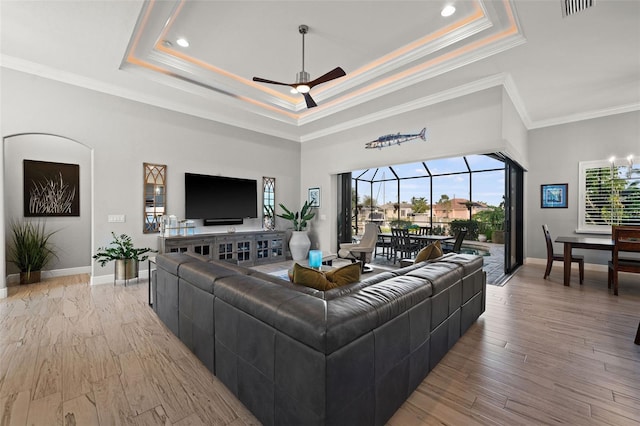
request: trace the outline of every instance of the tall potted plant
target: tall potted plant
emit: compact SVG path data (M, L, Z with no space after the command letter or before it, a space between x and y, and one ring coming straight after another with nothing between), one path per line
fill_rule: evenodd
M138 277L139 266L139 262L148 259L148 252L156 252L150 248L134 248L131 237L125 234L117 235L112 231L113 240L109 246L98 248L98 252L93 257L103 268L109 261L115 261L115 280L126 280Z
M301 260L306 258L311 244L310 240L305 229L308 221L314 217L315 213L310 211L311 207L306 200L302 208L299 212L293 212L286 208L283 204L279 204L285 213L276 215L279 217L291 221L293 225L293 230L291 238L289 242L289 248L294 261Z
M41 270L56 256L54 246L49 240L56 231L46 232L44 223L24 221L21 222L12 222L11 226L12 238L12 243L8 249L8 258L9 262L14 263L20 270L20 284L29 284L41 281Z

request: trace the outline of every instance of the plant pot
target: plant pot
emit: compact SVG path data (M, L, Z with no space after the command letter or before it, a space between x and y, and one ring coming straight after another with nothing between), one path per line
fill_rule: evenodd
M21 272L20 273L20 284L27 284L36 283L41 281L41 271L37 270L39 271Z
M481 242L486 242L487 240L487 236L484 234L478 234L478 241Z
M139 262L135 259L117 259L115 262L115 280L127 280L138 277L139 266Z
M503 230L494 230L492 236L492 242L498 244L504 244L504 239L505 231Z
M293 231L291 238L289 242L289 247L293 260L296 261L306 259L310 248L311 244L310 240L308 236L307 231Z

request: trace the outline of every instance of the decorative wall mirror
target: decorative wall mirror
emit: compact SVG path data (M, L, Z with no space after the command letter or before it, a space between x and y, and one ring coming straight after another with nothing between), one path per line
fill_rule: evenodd
M275 229L275 178L267 177L263 177L263 225L265 229L271 230Z
M160 225L162 218L166 211L166 174L167 166L158 164L144 163L143 166L144 171L143 192L144 196L143 229L143 233L155 233L160 231Z

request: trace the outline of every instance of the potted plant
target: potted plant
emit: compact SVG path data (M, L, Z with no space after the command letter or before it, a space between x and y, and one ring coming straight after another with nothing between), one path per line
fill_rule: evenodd
M54 247L50 241L51 236L57 231L46 232L44 223L23 221L11 223L12 243L8 249L8 258L9 262L14 263L20 270L20 284L27 284L39 282L41 278L41 270L56 256Z
M93 257L103 268L109 261L115 261L115 280L126 280L138 277L139 266L139 262L148 259L147 253L156 251L149 248L134 248L132 238L126 234L122 234L118 236L112 231L113 240L108 247L98 247L98 251Z
M300 211L295 213L286 208L283 204L279 204L285 213L276 215L279 217L291 221L293 225L293 232L289 243L289 247L293 260L301 260L306 258L311 244L310 240L305 230L308 220L312 219L315 215L315 213L310 211L311 208L307 200Z

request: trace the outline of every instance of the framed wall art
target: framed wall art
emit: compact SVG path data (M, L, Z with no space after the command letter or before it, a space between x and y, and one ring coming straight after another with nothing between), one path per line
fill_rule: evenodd
M541 187L541 208L568 208L568 184L542 184Z
M308 193L308 202L310 207L316 207L316 208L320 207L320 188L309 188Z
M55 216L80 216L79 165L30 160L24 159L23 164L23 193L24 217Z

